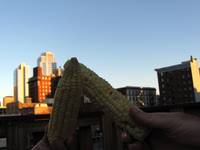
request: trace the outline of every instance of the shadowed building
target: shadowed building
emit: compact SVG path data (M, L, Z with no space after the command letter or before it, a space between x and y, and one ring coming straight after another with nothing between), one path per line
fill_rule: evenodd
M121 93L126 96L129 101L134 104L136 104L140 106L152 106L156 105L156 90L155 88L147 87L138 87L132 86L128 86L126 87L118 88L117 90Z
M52 77L51 82L51 97L53 98L55 94L56 89L59 81L61 78L61 76L55 76L57 77Z
M78 126L74 134L72 146L69 150L124 150L121 135L121 130L117 128L115 124L112 119L102 112L100 107L91 103L90 104L86 104L82 105L79 113L78 122ZM4 147L0 147L0 149L15 150L26 150L30 149L44 136L45 128L48 123L50 115L49 114L39 115L20 115L14 114L16 115L0 115L0 139L3 139L5 142ZM177 112L181 111L199 116L200 116L200 102L195 104L184 104L164 106L148 107L143 107L142 109L147 112Z
M200 102L200 77L198 63L196 58L190 57L192 58L188 61L183 62L180 64L162 68L156 69L158 77L159 86L160 92L160 104L163 105L175 104L184 103L189 103Z
M61 78L63 74L63 70L64 71L60 66L59 68L55 70L55 73L53 77L52 75L51 82L51 98L53 98L57 87L58 83Z
M148 87L143 87L142 90L142 94L145 107L146 106L153 106L158 105L157 101L156 92L156 88Z

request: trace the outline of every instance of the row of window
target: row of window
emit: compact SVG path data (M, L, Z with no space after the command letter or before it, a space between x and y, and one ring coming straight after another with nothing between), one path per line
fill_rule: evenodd
M43 80L51 80L51 77L42 77Z
M46 86L40 86L37 88L42 89L50 89L52 87Z
M38 81L38 85L40 86L41 85L51 85L51 82L47 81L43 82Z

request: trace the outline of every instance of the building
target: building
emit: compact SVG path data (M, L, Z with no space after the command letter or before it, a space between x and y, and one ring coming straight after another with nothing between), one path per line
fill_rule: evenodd
M153 106L157 104L156 101L156 90L155 88L147 87L141 87L129 86L125 86L127 87L118 88L117 90L121 93L126 96L129 101L131 101L131 103L136 104L140 106Z
M33 70L33 77L29 79L29 89L30 97L31 97L33 102L44 102L44 101L46 98L51 96L51 78L53 77L49 76L42 75L42 68L40 67L35 67Z
M58 83L61 78L63 74L63 72L64 70L60 67L55 70L55 74L52 76L51 81L51 97L53 98L57 87Z
M57 77L53 77L51 80L51 97L54 97L54 93L55 94L58 83L61 78L61 76L55 76Z
M59 66L56 70L55 68L55 74L53 74L57 77L61 77L63 75L64 69L60 67Z
M16 70L14 72L14 100L23 103L25 102L25 97L28 97L29 95L28 85L29 73L29 66L23 63L24 64L20 64Z
M74 138L71 147L75 150L98 150L102 149L111 150L124 150L123 143L121 136L121 129L117 128L115 124L101 109L102 108L97 106L93 104L86 104L81 106L79 113L78 121L78 125L74 134ZM0 149L13 150L25 150L30 149L40 141L44 134L50 118L50 114L36 115L31 114L27 115L20 115L14 114L8 115L0 115L0 139L3 139L5 142L4 146L0 145ZM200 103L196 103L194 104L184 104L164 106L146 107L141 108L146 112L182 112L189 113L195 115L200 116ZM45 109L48 107L44 106L39 105ZM90 147L90 149L87 148Z
M5 106L10 103L14 102L14 97L12 96L5 96L3 99L3 106Z
M6 114L6 107L4 106L0 106L0 116L4 114Z
M50 107L45 103L28 103L12 102L14 103L9 103L7 106L6 110L6 114L13 114L24 115L28 115L35 114L35 115L39 114L43 115L41 114L50 114L52 112L52 108L50 105Z
M162 68L156 69L158 77L159 88L160 92L160 104L163 105L177 104L184 103L189 103L200 102L200 77L198 63L197 59L191 56L191 60L183 62L180 64Z
M49 76L53 75L57 67L57 63L56 65L54 54L51 52L48 51L41 54L41 55L38 59L38 67L41 67L42 69L42 74L45 76Z
M153 106L158 105L157 100L156 92L156 88L148 87L143 87L142 90L143 101L145 106Z

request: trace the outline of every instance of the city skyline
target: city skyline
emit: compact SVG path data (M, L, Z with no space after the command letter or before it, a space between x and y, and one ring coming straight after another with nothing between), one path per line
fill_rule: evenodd
M27 63L32 68L37 65L37 59L43 51L50 50L55 54L58 66L62 66L71 57L76 56L82 62L91 68L108 81L116 88L126 86L150 86L158 88L157 77L156 73L153 69L176 64L187 59L192 55L200 60L200 47L199 43L200 39L200 21L199 17L200 11L198 7L200 2L196 1L189 2L185 0L179 0L163 2L156 0L147 3L132 1L121 2L119 1L102 1L72 2L60 1L55 2L43 1L20 1L16 2L0 1L1 26L0 31L1 35L0 40L0 47L1 51L0 60L1 73L0 86L0 101L5 96L12 95L13 91L13 71L16 66L23 62Z
M30 74L28 79L31 79L32 75L33 77L33 71L34 67L29 68L31 67L27 66L29 65L25 63L22 63L17 67L18 68L14 70L14 79L16 75L16 70L19 69L24 68L22 67L26 66L30 69L28 69L28 75L31 71L32 72L31 76ZM43 51L40 56L44 56L42 55L50 53L53 57L54 59L53 58L55 65L57 62L55 60L55 54L52 52L48 50L44 51ZM126 84L128 85L123 85L116 88L122 88L124 86L137 86L141 87L144 85L134 85ZM159 87L153 86L147 86L149 87L156 88L156 93L159 94ZM7 95L3 95L2 97L8 96L12 96L16 97L14 93L15 89L15 87L14 88L13 94ZM36 67L40 66L39 65L38 60L40 59L37 59ZM167 66L161 66L164 67L169 67ZM26 99L22 99L19 101L24 100ZM15 85L15 83L14 81L14 87ZM26 94L26 96L30 96L28 95ZM15 101L17 100L15 97ZM3 103L3 99L2 102L0 103ZM182 59L183 63L185 60L183 61ZM190 57L192 57L191 55ZM187 62L188 60L187 58L187 60ZM172 63L171 65L173 65ZM52 67L51 69L53 69ZM154 69L156 69L155 67ZM23 88L22 86L21 88Z

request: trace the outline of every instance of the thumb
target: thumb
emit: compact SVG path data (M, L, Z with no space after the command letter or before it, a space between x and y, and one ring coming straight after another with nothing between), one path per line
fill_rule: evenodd
M135 106L131 108L129 114L130 112L130 116L134 119L137 124L147 127L163 129L167 129L174 125L175 125L176 121L176 115L173 114L175 113L148 113L144 112L140 109L137 107Z

